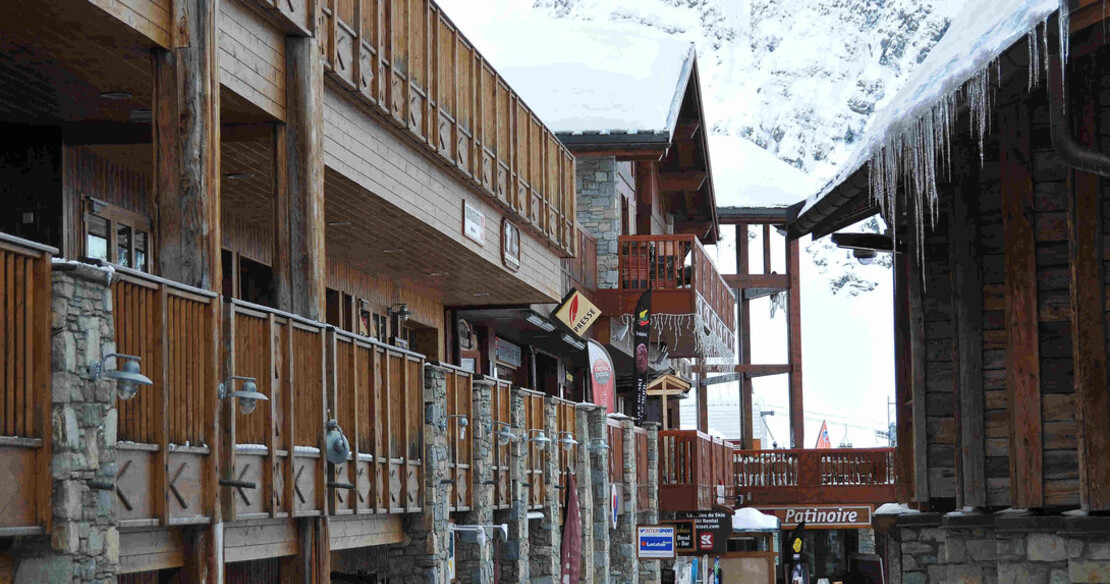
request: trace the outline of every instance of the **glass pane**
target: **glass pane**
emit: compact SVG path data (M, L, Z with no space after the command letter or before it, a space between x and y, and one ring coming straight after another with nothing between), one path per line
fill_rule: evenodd
M108 236L109 222L103 218L90 215L86 217L87 232L86 253L88 257L107 261L108 257Z
M141 231L135 231L135 243L134 247L135 253L135 268L141 271L145 272L149 271L147 264L147 243L148 237L146 233Z
M117 244L116 263L124 267L131 267L131 227L124 225L117 225Z

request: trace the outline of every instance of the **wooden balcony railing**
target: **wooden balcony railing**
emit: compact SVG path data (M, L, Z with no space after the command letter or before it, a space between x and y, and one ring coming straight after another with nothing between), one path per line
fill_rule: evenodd
M575 258L563 259L564 292L574 288L586 292L593 292L597 290L598 284L597 249L597 241L579 227L578 232L578 252Z
M731 324L735 318L735 299L724 280L718 272L700 241L693 235L639 235L620 237L619 278L619 288L626 290L694 290L716 316L732 328Z
M447 404L446 413L449 417L447 425L448 455L448 466L451 476L448 492L450 511L467 511L472 507L471 474L473 424L478 423L473 418L472 406L473 402L473 375L469 372L455 367L441 365L447 370ZM467 425L463 426L458 416L466 416Z
M511 508L510 453L511 445L509 441L497 435L498 431L507 428L511 428L511 383L507 381L495 380L491 379L494 383L491 392L491 419L493 423L492 430L494 496L493 501L495 510Z
M732 446L698 431L670 430L660 432L659 459L660 511L681 511L708 510L720 495L725 497L726 505L735 492L732 462Z
M520 217L566 257L574 256L577 243L574 158L431 0L320 0L320 18L317 27L328 73L393 123L407 130L411 138L430 152L436 153L496 202Z
M829 449L759 450L735 450L734 455L736 485L746 504L778 504L865 503L878 504L893 501L895 480L892 448L871 449Z
M10 470L10 477L0 489L0 507L6 511L0 515L0 537L41 533L50 528L52 483L50 458L51 454L51 311L52 277L51 258L58 250L0 233L0 387L4 388L0 402L0 464Z
M608 457L610 483L614 485L620 485L624 483L623 469L624 463L624 437L620 421L609 416L606 420L607 441L609 446Z
M649 474L647 450L648 448L648 433L646 429L636 426L634 429L636 458L637 480L637 509L643 511L647 510L649 503L649 493L648 488Z
M524 478L529 508L539 508L543 507L546 484L544 472L544 457L549 453L557 448L557 443L546 443L542 451L538 446L536 442L530 439L538 435L534 430L543 430L546 436L544 421L544 394L530 390L521 390L524 409L524 433L521 438L527 440L524 445L525 457L525 471L528 475Z
M576 474L576 466L575 449L585 447L586 440L578 436L576 420L576 406L574 402L559 398L552 398L555 404L556 424L559 434L556 438L561 440L567 432L571 438L577 441L579 445L566 449L560 443L556 451L558 458L556 462L556 475L551 484L561 489L566 486L566 474ZM562 500L565 490L558 493L558 499Z
M216 389L219 382L219 320L220 300L216 294L117 266L111 286L116 352L142 357L142 367L154 385L142 388L130 401L117 401L118 422L116 507L120 526L168 525L209 522L215 508L215 480L218 458L212 451L218 440L215 430L219 407Z

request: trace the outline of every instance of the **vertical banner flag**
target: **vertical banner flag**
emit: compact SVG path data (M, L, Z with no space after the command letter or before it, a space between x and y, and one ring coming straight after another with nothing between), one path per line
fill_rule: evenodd
M595 340L588 340L588 360L591 374L592 386L592 400L595 405L604 406L609 413L616 413L615 390L615 371L611 357L605 347Z
M651 314L651 290L649 289L642 294L637 303L634 316L633 340L634 358L634 377L636 381L636 413L635 418L638 424L644 419L646 406L647 388L649 381L650 354Z
M562 540L561 567L560 584L577 584L579 580L581 567L581 540L582 536L581 517L574 475L567 472L565 481L567 490L565 512L564 528Z
M818 434L817 442L814 448L821 449L832 449L827 427L827 423L823 421L821 428Z

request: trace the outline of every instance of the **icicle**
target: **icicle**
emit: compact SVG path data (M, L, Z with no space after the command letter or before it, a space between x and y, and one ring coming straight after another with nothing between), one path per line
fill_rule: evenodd
M1034 27L1028 34L1029 74L1028 87L1031 92L1040 82L1040 66L1038 28Z
M1042 62L1044 79L1049 80L1049 75L1050 57L1048 47L1048 21L1046 20L1039 25L1041 42L1041 53L1043 57Z
M1070 38L1070 9L1068 0L1060 0L1060 6L1058 15L1060 42L1061 74L1061 82L1066 81L1066 66L1069 58Z

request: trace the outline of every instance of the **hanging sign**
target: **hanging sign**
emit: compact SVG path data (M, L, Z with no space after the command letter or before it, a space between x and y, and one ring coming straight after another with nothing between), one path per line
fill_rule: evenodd
M698 511L696 512L676 512L675 519L681 521L692 521L694 525L694 553L701 555L724 554L727 549L727 540L732 536L732 517L727 513L715 511Z
M595 405L607 408L607 412L616 413L615 388L615 371L611 357L605 347L597 341L588 340L588 361L591 375L592 401Z
M650 357L651 309L651 290L649 289L642 294L637 303L634 316L633 339L633 355L634 377L636 381L636 399L635 418L637 423L643 421L645 414L647 391L647 386L649 382Z
M521 263L520 232L518 227L507 218L502 218L501 242L502 260L504 265L513 272L517 271L520 267Z
M463 227L464 235L469 239L481 245L485 245L485 239L486 217L481 211L464 200L463 203Z
M675 559L675 528L671 526L637 526L637 557L641 559Z
M522 363L522 350L520 346L502 339L499 336L496 341L496 353L497 361L513 368L519 368Z
M673 522L665 522L665 524L675 527L676 551L681 554L695 551L695 532L694 521L675 521Z
M620 512L621 501L619 488L615 485L611 485L611 528L616 530L618 523L618 519Z
M601 311L576 289L572 289L565 299L553 312L554 317L578 337L582 337L601 315Z
M455 579L456 573L456 539L455 532L452 530L447 542L447 581L451 581Z
M829 505L827 506L790 506L758 507L760 512L778 517L780 521L780 526L784 529L792 528L802 524L811 529L869 528L872 526L871 509L870 505L859 505L839 506Z

